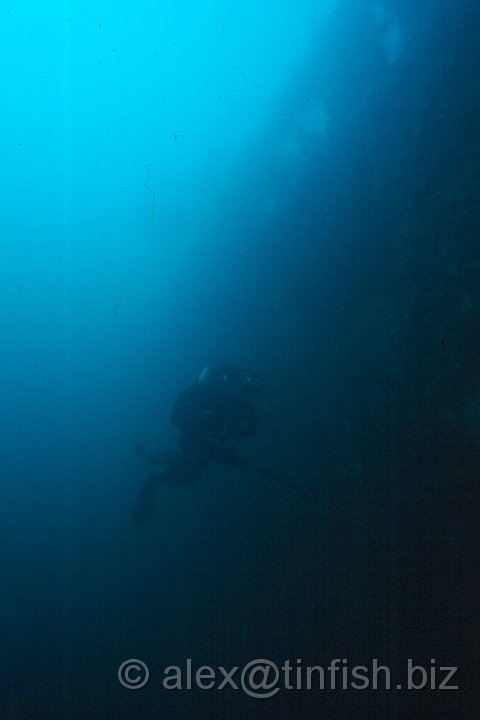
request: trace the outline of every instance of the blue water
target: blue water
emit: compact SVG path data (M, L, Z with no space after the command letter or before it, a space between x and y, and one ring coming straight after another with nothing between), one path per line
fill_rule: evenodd
M479 316L479 6L473 1L346 0L122 2L13 2L0 8L1 85L0 141L2 169L0 300L2 405L0 442L1 634L0 716L6 720L208 718L472 718L478 680L478 472L480 468ZM214 467L189 488L160 488L157 513L149 526L136 529L128 520L132 503L148 471L132 450L141 441L152 453L176 446L177 435L168 418L178 392L193 384L207 362L250 368L264 376L261 434L239 445L245 458L283 480L279 484L253 470ZM281 690L269 699L254 699L239 688L168 690L162 685L166 666L184 666L189 657L198 666L242 667L257 658L325 666L334 658L369 667L375 657L403 680L408 657L420 665L457 666L456 690ZM138 691L124 688L116 675L121 662L134 658L149 665L150 681Z

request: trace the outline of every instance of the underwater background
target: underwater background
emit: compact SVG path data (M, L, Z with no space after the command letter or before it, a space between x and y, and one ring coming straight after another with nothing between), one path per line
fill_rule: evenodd
M480 209L480 4L472 0L379 0L378 4L359 0L155 2L67 1L1 3L1 146L0 376L1 380L0 499L1 643L0 718L16 719L297 718L472 718L479 678L478 541L480 446ZM178 437L168 418L177 394L193 383L208 362L250 368L265 377L261 434L241 447L248 459L286 480L277 484L250 470L215 467L190 488L162 488L154 521L144 529L130 525L130 506L147 472L132 449L140 441L152 452L175 446ZM456 666L455 690L285 690L258 700L239 690L167 690L162 686L164 667L184 664L189 657L196 666L241 667L256 659L327 666L334 657L370 667L373 658L403 677L409 657L418 665ZM142 659L151 671L148 685L133 692L120 684L116 670L127 659Z

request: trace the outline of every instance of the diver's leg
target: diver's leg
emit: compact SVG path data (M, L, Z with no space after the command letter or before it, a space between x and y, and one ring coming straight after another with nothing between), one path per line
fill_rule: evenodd
M183 447L171 459L170 463L165 468L163 472L157 473L157 477L158 483L171 487L178 486L189 486L198 480L212 462L212 455L187 453Z
M158 483L169 487L186 486L192 484L201 474L180 452L163 472L156 473L157 481Z
M184 486L190 485L198 479L212 462L212 456L208 454L189 454L182 450L175 454L170 454L168 464L164 453L163 462L158 464L162 466L159 472L152 472L141 487L133 506L131 514L131 520L134 525L145 525L152 519L156 507L157 493L159 485L164 485L169 487Z
M155 509L158 484L158 477L159 473L151 473L141 487L133 505L131 513L131 520L134 525L143 525L149 522L153 516Z

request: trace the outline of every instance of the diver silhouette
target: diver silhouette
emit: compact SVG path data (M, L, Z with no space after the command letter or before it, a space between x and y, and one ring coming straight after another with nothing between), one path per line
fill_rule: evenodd
M180 434L178 449L150 456L140 443L135 446L137 456L144 461L159 468L149 475L139 492L132 509L131 521L138 526L147 523L154 514L158 487L162 484L168 486L187 486L198 480L212 464L217 463L233 466L249 465L237 456L231 441L256 436L259 424L259 404L262 393L262 381L260 376L247 370L224 367L207 366L200 376L197 383L179 394L169 418Z

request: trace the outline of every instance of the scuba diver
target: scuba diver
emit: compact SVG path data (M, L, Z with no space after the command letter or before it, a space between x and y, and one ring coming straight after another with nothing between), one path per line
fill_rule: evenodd
M232 441L255 436L259 425L259 407L262 391L262 381L260 376L247 370L224 367L206 366L196 384L179 394L170 416L171 422L180 433L178 450L149 456L140 443L135 447L138 458L158 467L157 471L151 473L141 488L133 506L131 517L133 524L142 525L149 521L154 513L157 491L160 484L168 486L187 486L198 480L212 464L217 463L233 466L248 465L236 455Z

